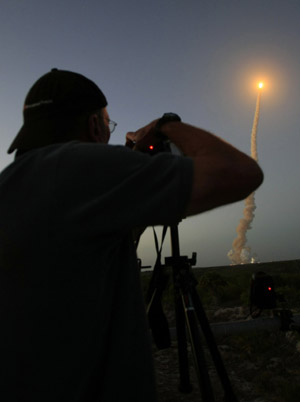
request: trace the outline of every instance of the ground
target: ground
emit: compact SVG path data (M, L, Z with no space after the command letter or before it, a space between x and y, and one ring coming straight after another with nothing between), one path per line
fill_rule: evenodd
M293 331L277 331L273 332L260 332L224 337L216 341L233 388L239 402L299 402L300 384L300 370L299 366L300 350L300 337L298 333ZM181 401L191 402L202 400L197 375L194 368L192 354L189 346L190 375L193 391L187 395L178 391L179 375L177 342L173 339L171 348L159 350L153 344L153 352L156 371L159 397L159 402L174 402ZM224 393L204 339L201 341L205 349L208 371L215 394L215 402L222 402ZM237 308L231 309L234 315Z
M239 402L300 402L300 333L296 330L282 330L273 328L265 330L257 329L233 335L229 334L216 337L216 342L233 388ZM244 321L247 316L249 320L254 320L249 314L250 307L249 302L251 279L253 273L264 271L273 276L276 292L278 310L286 308L295 314L300 314L300 260L271 263L252 264L241 266L196 269L192 270L197 280L197 291L203 304L209 323ZM178 391L179 375L176 337L169 349L159 350L153 344L153 352L157 378L159 402L171 402L184 401L188 402L201 401L201 394L191 352L189 350L190 374L193 391L188 394L183 394ZM204 339L201 340L207 359L207 368L215 395L215 402L223 402L223 390ZM172 284L164 292L162 303L170 328L175 327L174 312L174 298ZM276 310L264 310L261 315L272 318ZM150 278L149 274L143 276L143 287L147 289Z

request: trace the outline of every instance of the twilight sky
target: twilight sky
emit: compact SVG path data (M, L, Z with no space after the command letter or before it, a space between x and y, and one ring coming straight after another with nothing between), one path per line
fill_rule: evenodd
M259 162L265 174L264 184L256 192L256 209L252 229L247 233L248 245L258 261L300 259L299 235L300 175L300 79L300 2L296 0L125 0L111 0L104 2L97 0L26 0L1 0L0 5L0 44L1 52L0 75L0 166L1 170L13 160L6 151L22 123L22 107L26 94L33 83L53 67L80 72L96 82L108 97L110 117L119 124L112 136L111 144L124 144L125 132L134 130L167 112L177 112L185 122L213 132L250 155L251 132L259 81L264 80L257 140ZM213 266L230 264L227 254L236 235L236 228L243 215L244 202L239 202L184 220L179 226L181 253L188 256L195 250L198 255L197 266ZM144 264L153 264L155 253L152 232L148 229L138 249ZM164 254L169 255L169 237L165 241Z

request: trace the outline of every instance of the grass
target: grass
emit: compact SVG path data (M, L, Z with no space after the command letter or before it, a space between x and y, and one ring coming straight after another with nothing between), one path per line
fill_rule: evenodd
M227 307L240 306L249 306L250 287L251 279L254 272L263 271L273 277L276 293L283 296L286 302L284 303L278 301L279 307L285 305L296 310L300 310L300 266L292 267L285 267L283 262L281 267L276 263L265 264L252 264L240 266L233 266L217 268L193 269L192 271L198 283L196 288L198 293L205 308L211 309L217 306ZM168 267L163 270L170 276L169 285L164 292L164 303L171 306L173 302L173 286L171 278L171 271ZM142 287L145 294L151 278L151 273L147 272L142 275Z

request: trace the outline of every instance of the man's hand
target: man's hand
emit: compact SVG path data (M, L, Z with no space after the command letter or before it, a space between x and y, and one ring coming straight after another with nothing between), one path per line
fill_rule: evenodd
M141 128L134 132L128 132L126 135L126 146L134 150L142 151L146 151L150 145L154 145L161 141L160 140L155 134L155 127L158 120L158 118L147 125Z

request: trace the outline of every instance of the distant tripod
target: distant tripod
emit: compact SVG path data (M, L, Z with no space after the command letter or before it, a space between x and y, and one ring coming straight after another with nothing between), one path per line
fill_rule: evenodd
M191 266L196 264L196 253L193 253L192 259L189 259L185 256L180 256L179 246L178 225L170 227L172 252L172 257L166 257L164 267L159 263L155 265L147 294L148 314L150 325L154 339L159 348L165 348L170 346L170 336L167 322L161 308L161 297L167 283L167 278L163 271L165 266L172 267L174 289L176 326L178 345L178 351L180 382L179 388L181 392L190 392L192 388L190 381L188 361L187 342L187 331L191 345L195 367L198 377L203 402L213 402L215 401L210 378L208 372L203 349L201 342L201 336L198 323L199 323L205 338L224 391L224 401L229 402L237 402L220 354L203 307L196 289L197 282L192 273ZM165 226L164 234L167 229Z

